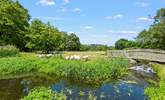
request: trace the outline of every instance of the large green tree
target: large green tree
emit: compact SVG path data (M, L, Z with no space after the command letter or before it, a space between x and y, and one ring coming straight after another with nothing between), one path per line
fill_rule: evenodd
M41 50L46 52L47 54L50 51L59 50L63 47L60 46L63 44L63 37L64 39L63 35L65 35L56 28L48 23L46 24L42 22L42 21L38 19L34 19L31 23L31 24L28 30L29 33L25 36L28 38L28 43L27 41L26 47L30 48L32 50Z
M0 40L4 42L6 43L4 44L11 44L15 45L21 49L24 49L26 43L25 40L25 35L26 29L28 26L29 25L28 22L30 19L30 15L29 15L27 10L22 6L21 5L18 1L8 0L0 0Z
M80 49L81 44L78 36L75 36L77 35L73 33L67 36L66 45L66 50L69 51L79 51Z
M121 39L117 41L116 40L115 47L115 48L120 50L128 48L136 48L138 45L136 41L134 41L130 40L130 41L126 39Z
M155 19L154 23L150 27L148 30L143 30L145 31L140 32L137 38L137 40L141 46L142 48L146 48L159 49L164 49L165 51L165 8L161 8L163 9L158 10L156 16L154 17Z

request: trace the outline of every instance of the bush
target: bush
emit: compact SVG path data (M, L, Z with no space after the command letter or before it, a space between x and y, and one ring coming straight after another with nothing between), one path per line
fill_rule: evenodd
M27 96L20 100L66 100L66 98L65 94L61 93L63 92L59 93L53 92L51 89L43 87L38 87L36 88L29 92L31 93L27 94L29 95Z
M16 47L11 45L6 45L8 46L1 46L0 49L0 57L9 57L18 56L19 55L19 51Z

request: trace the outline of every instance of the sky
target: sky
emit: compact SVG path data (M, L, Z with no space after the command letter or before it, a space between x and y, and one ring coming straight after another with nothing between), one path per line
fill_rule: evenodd
M69 33L74 33L78 36L79 36L81 43L86 44L103 44L111 46L113 46L116 41L121 38L123 38L131 40L135 39L139 32L145 29L149 28L149 27L153 22L153 17L156 13L157 10L161 8L165 8L165 0L20 0L20 2L25 8L29 10L29 14L31 15L31 19L38 18L44 22L47 23L48 21L53 25L59 29L61 31L65 31Z

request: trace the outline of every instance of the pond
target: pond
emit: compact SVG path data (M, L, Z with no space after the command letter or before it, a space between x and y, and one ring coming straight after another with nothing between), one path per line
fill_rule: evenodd
M37 86L40 86L51 87L52 90L58 92L62 91L67 95L67 99L70 100L70 99L75 100L88 100L91 96L97 99L98 100L147 100L145 95L144 94L144 89L149 85L145 79L143 75L143 77L135 74L135 73L130 72L130 74L129 74L122 79L115 81L111 82L107 82L99 85L85 84L80 83L82 82L74 82L73 80L69 79L58 79L54 77L56 76L50 76L39 73L32 73L30 74L13 77L4 78L0 79L0 96L2 100L17 100L28 94L29 90Z

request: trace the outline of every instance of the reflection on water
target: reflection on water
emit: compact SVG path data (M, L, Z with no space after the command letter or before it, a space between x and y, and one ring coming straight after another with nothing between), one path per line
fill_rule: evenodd
M130 76L125 77L125 79L119 81L107 83L101 84L103 85L97 86L87 85L67 80L58 80L54 78L56 77L52 77L45 75L41 75L34 74L26 77L21 77L13 79L1 79L0 82L0 98L3 100L17 100L24 96L28 94L29 90L37 86L42 86L51 87L53 91L57 91L58 92L62 91L67 95L67 99L70 100L70 99L75 100L87 100L91 98L99 100L145 100L144 91L144 89L147 85L146 81L139 78L135 76L130 75Z

